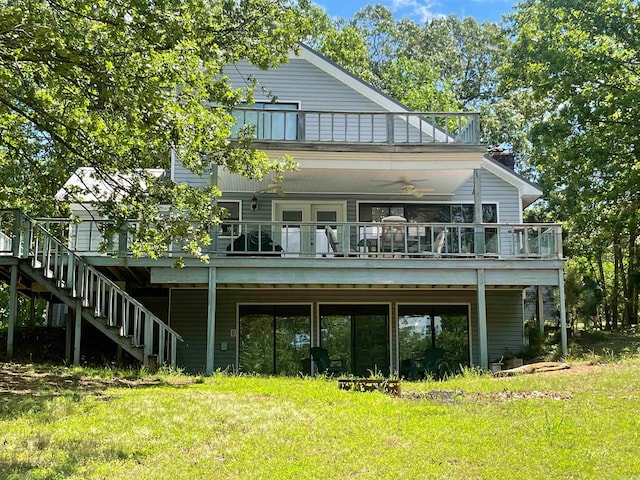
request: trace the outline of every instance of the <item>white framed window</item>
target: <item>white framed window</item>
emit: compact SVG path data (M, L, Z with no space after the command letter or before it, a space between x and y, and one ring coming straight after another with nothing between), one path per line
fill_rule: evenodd
M222 200L217 202L218 207L224 208L228 213L220 226L219 235L221 237L236 237L240 235L241 231L241 226L237 224L227 223L224 221L240 221L242 209L240 200Z

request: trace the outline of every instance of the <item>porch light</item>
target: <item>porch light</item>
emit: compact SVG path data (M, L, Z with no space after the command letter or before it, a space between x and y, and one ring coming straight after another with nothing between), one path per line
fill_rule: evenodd
M251 209L254 211L258 209L258 200L255 194L251 200Z

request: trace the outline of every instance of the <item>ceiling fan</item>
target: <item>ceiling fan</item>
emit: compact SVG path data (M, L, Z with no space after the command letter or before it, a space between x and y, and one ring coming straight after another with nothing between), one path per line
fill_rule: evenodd
M271 183L268 184L266 188L257 191L254 193L275 193L280 196L284 195L285 193L283 186L282 179L274 178Z
M427 187L425 188L418 188L413 184L409 182L405 182L401 187L401 191L404 193L409 194L419 198L425 194L423 193L433 192L435 189Z

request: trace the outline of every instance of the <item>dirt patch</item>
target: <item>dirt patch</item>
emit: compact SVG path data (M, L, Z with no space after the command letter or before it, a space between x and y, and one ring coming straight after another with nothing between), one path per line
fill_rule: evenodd
M501 401L529 399L571 400L572 396L568 394L564 394L556 392L548 392L532 391L516 392L505 390L501 392L483 393L469 393L458 390L453 391L445 390L436 390L438 391L420 392L415 392L404 394L401 398L411 400L428 400L440 403L460 403L464 401Z
M107 388L135 388L162 385L163 381L151 377L138 379L113 378L101 379L71 375L66 370L53 367L36 366L28 364L0 363L0 394L22 395L26 396L43 394L54 395L69 391L77 391L87 393L97 393Z

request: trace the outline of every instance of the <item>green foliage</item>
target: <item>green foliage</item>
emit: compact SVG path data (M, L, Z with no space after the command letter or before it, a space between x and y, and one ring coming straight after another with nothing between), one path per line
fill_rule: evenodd
M504 71L504 89L529 91L537 107L531 110L529 135L541 185L547 193L546 199L554 217L566 222L568 253L584 257L605 291L607 319L616 324L620 312L625 323L637 323L639 291L632 279L640 264L640 249L638 245L640 218L640 158L636 147L638 132L640 67L637 61L640 38L633 34L639 27L640 5L632 0L528 0L520 4L511 19L514 39ZM613 265L614 275L607 279L606 263Z
M289 51L308 30L307 3L284 0L179 0L114 2L86 0L7 0L0 5L0 76L3 86L0 96L0 207L19 207L39 216L66 213L65 206L51 201L65 179L80 166L94 167L96 177L115 189L101 203L99 211L115 219L139 218L141 231L134 253L156 255L175 237L188 237L188 249L197 254L197 245L208 242L206 231L221 215L210 205L219 192L214 186L196 191L166 180L154 184L142 169L152 167L167 168L172 147L184 166L200 174L216 164L250 177L259 178L267 171L291 167L289 159L270 160L265 154L249 148L244 138L237 145L228 141L234 121L231 110L235 104L252 101L252 85L243 89L232 88L221 67L243 59L265 69L285 62ZM170 204L168 212L160 206Z
M33 306L31 305L32 299L22 295L18 295L18 315L16 323L17 326L29 326L40 325L44 323L45 319L46 302L40 299L34 299L35 303ZM0 282L0 329L6 328L8 324L9 312L10 289L6 283Z

